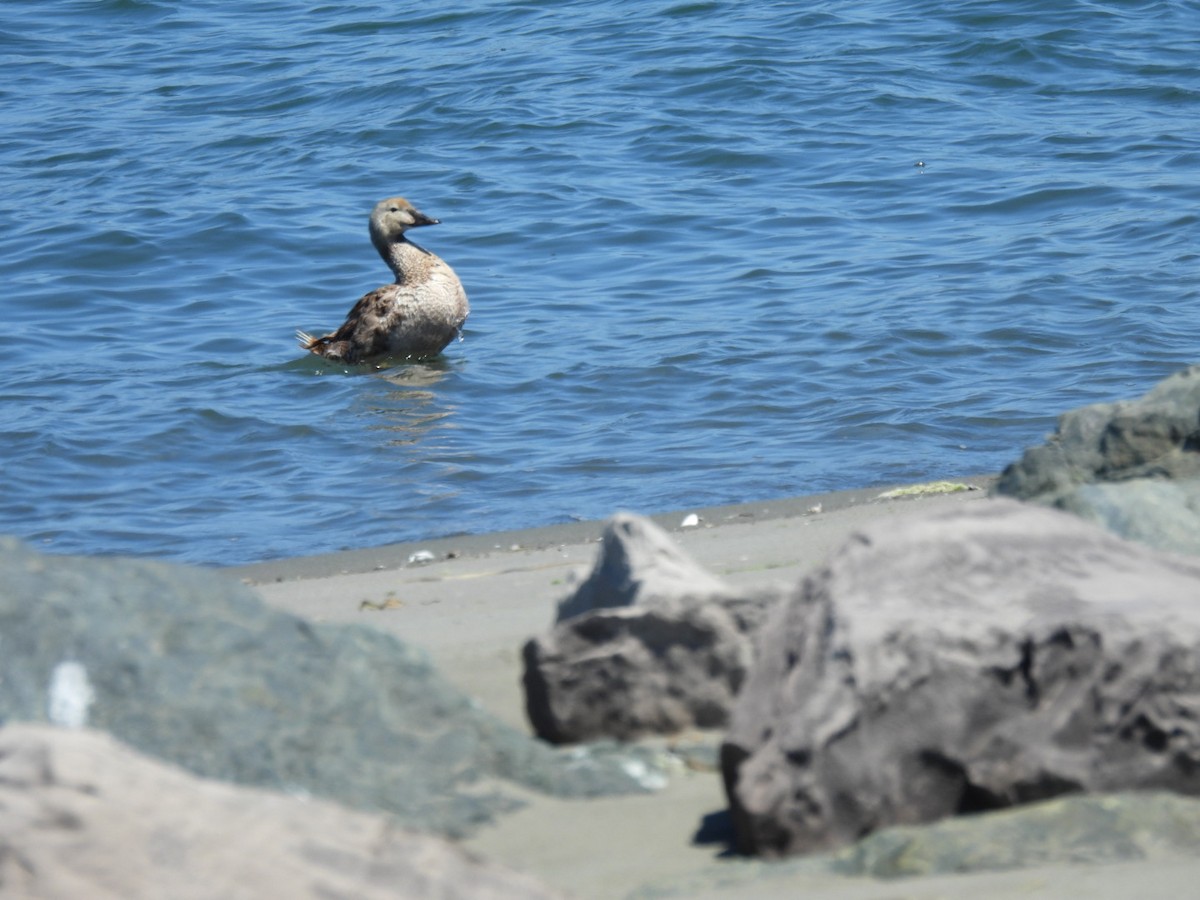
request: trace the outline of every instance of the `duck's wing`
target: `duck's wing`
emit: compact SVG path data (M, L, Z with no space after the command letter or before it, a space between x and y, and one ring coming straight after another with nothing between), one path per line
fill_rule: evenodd
M399 324L402 314L395 302L396 285L385 285L363 296L350 311L345 321L336 331L315 339L302 333L297 334L304 348L325 357L339 359L351 363L386 354L388 350L388 337L390 330Z

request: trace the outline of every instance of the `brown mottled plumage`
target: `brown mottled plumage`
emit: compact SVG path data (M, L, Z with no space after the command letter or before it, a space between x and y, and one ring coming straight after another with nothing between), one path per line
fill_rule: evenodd
M425 358L435 356L458 335L469 311L466 294L455 272L438 257L406 239L404 231L414 227L439 224L439 220L424 215L402 197L381 200L373 209L369 225L372 242L395 276L395 282L378 288L360 298L339 330L320 337L313 337L301 331L296 334L303 348L324 357L354 363L385 357Z

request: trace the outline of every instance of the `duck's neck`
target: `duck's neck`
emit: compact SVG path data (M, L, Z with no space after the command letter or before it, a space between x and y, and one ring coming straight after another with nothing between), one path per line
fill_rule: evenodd
M428 252L404 238L394 241L376 243L376 247L384 261L394 273L396 284L403 284L414 279L429 267Z

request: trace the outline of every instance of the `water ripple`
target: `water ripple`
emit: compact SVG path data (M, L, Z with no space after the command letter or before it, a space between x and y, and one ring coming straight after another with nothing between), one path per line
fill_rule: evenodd
M906 5L893 0L821 9L708 2L555 4L453 3L399 17L393 6L368 0L303 10L284 4L106 0L55 5L11 2L0 16L5 231L0 238L10 345L0 384L6 528L60 552L132 553L222 563L605 515L619 506L655 510L996 470L1074 405L1135 394L1195 358L1199 329L1196 111L1200 86L1189 38L1200 24L1195 3L1049 4L1035 0ZM335 327L353 300L388 277L365 238L365 213L378 197L402 191L445 224L422 238L461 273L475 307L463 341L434 363L374 371L301 358L291 332Z

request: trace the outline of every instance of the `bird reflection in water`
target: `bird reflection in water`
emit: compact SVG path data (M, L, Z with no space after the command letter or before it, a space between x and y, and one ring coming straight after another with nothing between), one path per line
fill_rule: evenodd
M395 445L410 445L425 440L430 432L439 426L445 426L454 413L454 408L447 404L445 397L434 388L445 377L452 367L441 358L422 362L413 362L380 371L375 377L390 384L391 390L380 392L371 397L370 411L382 420L369 426L373 430L393 431L393 436L387 443Z

